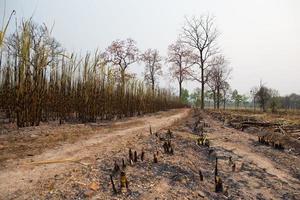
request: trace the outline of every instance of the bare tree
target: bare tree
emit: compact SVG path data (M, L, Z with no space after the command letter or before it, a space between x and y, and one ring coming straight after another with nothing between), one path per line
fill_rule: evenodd
M144 77L146 82L151 84L152 91L156 90L155 89L155 85L158 79L158 75L162 75L161 64L162 59L157 49L148 49L142 54L141 55L141 59L145 64L145 68Z
M255 86L251 88L250 93L252 98L253 104L253 111L255 111L256 107L256 95L258 91L259 88L256 86Z
M212 60L213 65L209 71L208 75L208 79L207 83L208 85L211 89L213 93L214 101L214 108L220 109L221 93L222 89L227 87L228 82L227 81L230 76L230 74L232 70L231 68L228 68L228 63L222 55L217 55L219 56L215 56Z
M269 105L271 109L272 113L275 113L276 112L278 107L279 107L280 102L279 101L280 96L278 91L274 89L270 89L269 88L271 97L269 101Z
M190 68L192 64L192 60L191 58L192 54L192 50L182 43L182 41L178 40L177 39L176 43L169 45L168 50L168 55L167 62L172 63L172 65L169 70L173 78L177 79L179 86L179 96L181 99L182 95L182 82L189 79L190 72Z
M264 113L265 112L267 111L267 104L268 102L271 98L272 97L271 93L271 89L268 88L261 83L260 84L260 85L255 95L255 97L260 106Z
M229 92L230 94L230 86L228 82L226 80L223 84L223 86L221 90L222 90L223 100L223 108L225 111L227 99L231 98L230 97Z
M113 41L111 45L106 49L105 56L107 60L107 62L119 67L121 81L121 85L124 92L125 89L126 71L129 66L130 65L138 61L139 51L137 47L136 46L136 42L132 39L129 38L125 40L119 40Z
M203 15L199 18L193 17L189 19L187 17L185 24L182 29L182 33L181 36L184 43L193 48L194 52L197 56L195 62L198 66L200 71L200 78L199 73L191 74L194 79L201 83L201 109L204 109L204 92L206 80L205 72L210 66L210 60L212 56L218 53L218 49L216 45L216 40L218 36L218 33L214 22L214 18L209 15Z

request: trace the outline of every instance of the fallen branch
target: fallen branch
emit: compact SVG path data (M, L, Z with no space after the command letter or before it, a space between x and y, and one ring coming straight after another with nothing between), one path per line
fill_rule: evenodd
M68 162L72 162L81 164L85 166L88 166L88 164L80 162L80 159L76 158L76 159L74 158L72 159L68 159L52 160L40 161L28 163L26 164L35 165L48 164L63 163Z

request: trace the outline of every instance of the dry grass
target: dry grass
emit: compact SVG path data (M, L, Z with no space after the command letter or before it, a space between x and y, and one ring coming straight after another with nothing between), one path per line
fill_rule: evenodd
M279 110L275 113L267 112L265 113L261 111L257 110L255 111L251 109L231 109L227 110L221 110L222 113L245 116L258 118L259 119L265 121L273 122L277 123L292 124L300 124L300 110Z

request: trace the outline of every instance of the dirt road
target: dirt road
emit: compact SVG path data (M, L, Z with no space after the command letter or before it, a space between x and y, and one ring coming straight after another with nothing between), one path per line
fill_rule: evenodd
M21 199L30 198L31 194L38 185L49 178L67 171L71 170L74 166L83 164L84 165L89 162L89 158L97 156L98 160L108 156L126 143L123 143L129 141L139 133L149 133L149 124L154 130L169 126L177 120L188 115L188 109L182 109L180 110L173 110L143 117L144 118L133 118L108 125L102 128L99 126L93 135L71 144L63 144L52 149L45 150L42 154L20 159L16 158L10 160L6 162L6 166L0 172L0 199L12 199L17 198ZM68 130L68 125L65 125L64 130L68 132L73 130ZM85 131L85 128L80 128L84 131ZM56 132L55 128L52 132ZM44 164L39 164L40 161ZM90 131L88 127L86 129ZM50 162L48 164L44 162Z
M71 142L67 139L57 145L50 145L38 151L43 153L27 156L21 153L6 158L0 172L0 199L300 199L300 175L299 166L300 160L299 156L291 154L287 150L281 151L257 144L257 136L222 126L223 124L212 119L209 115L202 113L204 120L211 126L204 130L211 142L211 148L196 145L197 134L193 133L190 126L193 120L192 111L187 109L169 111L138 118L134 118L107 124L93 124L76 126L66 125L62 127L52 127L47 134L51 136L57 132L61 135L61 131L68 132L77 130L76 135L77 141ZM121 160L128 157L128 148L139 153L144 149L145 153L145 161L140 160L132 165L126 164L126 174L129 181L129 190L124 194L118 193L117 195L112 192L109 176L112 172L114 160L121 165ZM214 193L214 155L219 156L219 173L223 180L225 193ZM169 127L173 133L172 144L174 148L174 155L164 153L162 146L165 133ZM228 162L229 156L236 165L236 169L234 173ZM158 153L158 163L153 163L153 153ZM119 177L116 173L113 178L118 189ZM154 132L158 132L158 134L149 135L149 124ZM204 181L199 181L199 170L203 173ZM35 149L38 149L35 141L30 141ZM70 138L70 133L65 136ZM39 128L43 129L47 126Z

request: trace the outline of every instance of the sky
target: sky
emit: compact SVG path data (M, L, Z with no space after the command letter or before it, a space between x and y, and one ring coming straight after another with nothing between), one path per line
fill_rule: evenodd
M34 21L40 24L44 23L50 27L54 24L53 35L68 51L82 53L99 49L103 51L113 40L120 39L133 38L137 43L138 48L143 51L149 48L157 48L162 56L167 56L167 47L176 40L181 31L185 17L198 16L208 13L215 16L217 27L220 33L218 43L223 53L230 62L230 66L233 70L230 81L231 87L245 94L249 94L251 87L259 85L261 80L267 86L278 90L281 95L286 95L294 92L300 94L300 0L294 0L160 0L5 0L0 0L0 18L4 13L4 6L6 1L6 20L12 9L16 10L16 14L13 19L19 19L32 17ZM160 84L165 87L177 87L176 81L170 81L167 75L168 66L164 66L165 76L161 78ZM143 63L132 66L130 70L140 75L144 68ZM191 91L196 87L200 87L198 82L187 82L183 86ZM9 31L13 31L14 26L10 26Z

